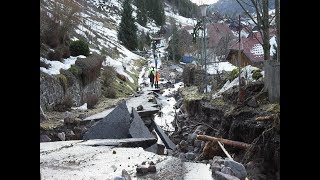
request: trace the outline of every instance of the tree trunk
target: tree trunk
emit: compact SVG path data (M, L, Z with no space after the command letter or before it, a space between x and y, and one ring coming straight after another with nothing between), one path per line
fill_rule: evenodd
M225 144L228 145L236 147L243 149L246 149L251 147L251 145L246 143L236 141L220 138L213 137L211 136L201 135L197 135L197 139L199 140L208 141L220 141L220 142Z
M263 34L263 44L264 56L264 60L270 60L270 43L269 38L270 40L269 33L269 13L268 4L268 0L263 0L262 4L263 8L263 16L262 20Z

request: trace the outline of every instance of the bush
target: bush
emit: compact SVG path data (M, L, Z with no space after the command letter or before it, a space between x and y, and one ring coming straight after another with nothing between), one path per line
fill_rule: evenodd
M105 55L112 56L112 50L110 49L105 48L107 47L102 47L102 49L100 51L102 55Z
M78 78L78 76L79 78L82 73L81 67L80 69L79 67L75 65L71 65L71 68L70 66L69 70L72 74Z
M63 46L61 50L62 54L62 57L65 58L69 58L71 54L70 51L69 47L65 46Z
M48 55L47 53L47 58L48 60L52 60L61 61L63 55L60 49L56 49L55 51L49 51Z
M87 43L81 40L76 40L78 41L72 41L70 45L70 52L72 56L84 55L87 56L89 55L89 47Z
M69 96L65 96L67 97L64 97L63 101L60 103L54 106L56 107L52 108L56 111L62 112L69 111L70 111L73 104L72 98Z
M101 56L97 54L93 54L93 55L83 59L78 59L75 63L75 65L79 67L81 70L81 78L83 85L84 86L92 82L97 79L100 75L101 67L102 67L102 63L105 57Z
M104 92L104 96L108 98L116 98L116 92L114 88L113 87L109 87L105 89Z
M65 92L68 86L68 82L66 77L62 74L58 74L57 77L60 83L63 88L64 92Z
M121 74L117 73L116 72L116 76L121 80L125 82L127 81L127 77Z
M116 77L117 73L114 67L110 66L105 66L102 75L102 84L104 88L102 89L104 89L103 93L105 97L110 98L116 98L116 92L114 88L114 84Z
M230 82L233 81L237 76L238 78L239 73L239 69L238 68L234 68L231 72L228 77L228 79Z
M60 72L60 74L66 77L67 83L67 87L71 87L75 82L76 84L76 78L74 74L70 71L69 70L61 69Z
M252 78L255 80L257 80L261 78L262 77L261 70L259 69L257 70L253 70Z
M93 107L97 104L98 100L98 96L95 94L90 94L86 96L84 100L87 104L87 107L90 109L95 108Z

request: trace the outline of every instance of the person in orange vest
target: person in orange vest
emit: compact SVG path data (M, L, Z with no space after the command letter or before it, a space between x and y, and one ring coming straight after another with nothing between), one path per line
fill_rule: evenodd
M158 83L160 78L160 74L157 70L155 76L155 88L159 88L159 84Z

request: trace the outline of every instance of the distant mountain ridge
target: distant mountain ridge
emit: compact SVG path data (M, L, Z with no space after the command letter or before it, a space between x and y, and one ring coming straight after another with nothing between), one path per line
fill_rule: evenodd
M236 0L219 0L219 1L215 3L210 5L208 8L209 13L212 12L217 12L221 14L222 15L227 15L231 16L240 14L244 12L243 10ZM254 8L244 4L244 6L250 13L254 13L255 12ZM270 9L274 9L274 4L275 2L271 0L269 3ZM246 2L250 2L249 0L243 0ZM248 3L250 4L252 3Z

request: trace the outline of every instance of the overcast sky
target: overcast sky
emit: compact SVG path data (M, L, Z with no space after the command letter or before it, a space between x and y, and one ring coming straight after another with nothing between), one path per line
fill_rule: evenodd
M192 2L197 4L200 5L201 3L210 4L216 3L218 0L191 0Z

